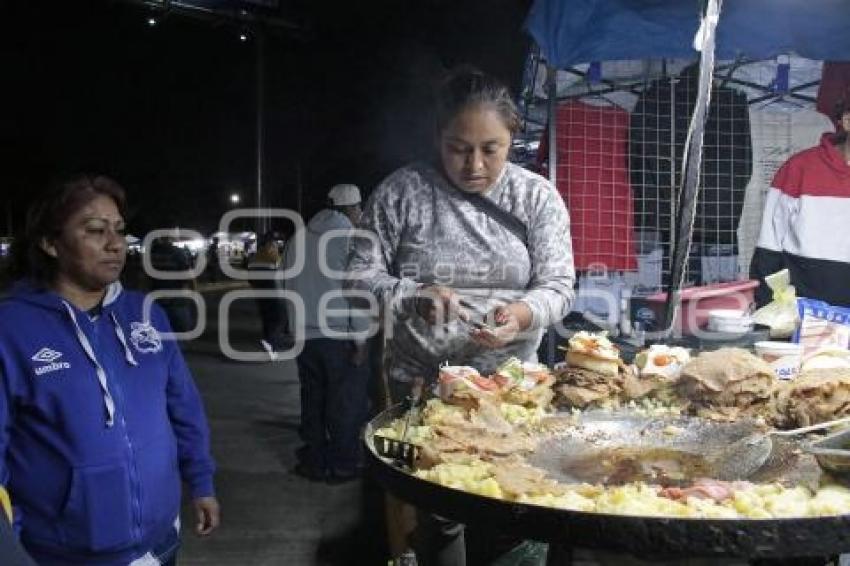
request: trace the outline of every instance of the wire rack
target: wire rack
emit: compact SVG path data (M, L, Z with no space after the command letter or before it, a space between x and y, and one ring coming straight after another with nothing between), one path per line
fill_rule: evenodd
M664 289L669 282L673 241L676 229L683 154L688 127L697 96L698 68L695 61L675 60L624 61L582 65L556 72L554 90L547 81L546 65L533 54L529 59L520 105L525 117L524 130L517 140L515 156L527 166L548 175L548 92L556 91L555 129L556 187L570 210L574 255L581 290L576 310L606 311L611 302L582 300L582 291L603 289L618 295L624 288L636 295L648 295ZM833 129L830 120L813 108L822 66L819 62L786 55L775 60L720 62L716 70L704 139L698 205L692 247L686 267L686 285L701 285L746 279L760 226L765 194L778 167L794 153L817 144L822 132Z

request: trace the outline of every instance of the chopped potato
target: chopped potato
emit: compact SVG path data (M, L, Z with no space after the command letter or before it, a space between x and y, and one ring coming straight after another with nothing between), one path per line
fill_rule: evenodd
M709 499L703 499L695 497L689 497L686 504L694 513L694 517L720 519L731 518L738 518L739 516L735 509L731 505L726 502L722 503L717 503L713 500Z
M687 505L659 496L655 489L645 484L630 484L623 486L613 487L605 490L596 500L596 511L605 513L644 516L661 516L684 517L692 515Z
M465 409L462 407L445 403L438 398L434 398L427 401L421 415L423 424L432 426L454 422L465 419L466 413Z
M850 513L850 489L836 485L825 485L814 494L805 487L784 487L776 483L760 484L736 491L732 499L719 503L711 499L690 497L685 501L676 501L660 496L656 487L641 482L622 486L609 487L587 484L570 485L564 494L521 494L512 499L516 502L579 511L642 516L730 519L737 518L760 519L833 515ZM473 457L468 463L441 463L430 469L415 472L416 476L449 487L488 497L510 499L493 477L493 465Z
M803 487L796 487L783 490L776 494L764 496L764 505L766 510L774 517L798 517L807 515L808 509L808 504L811 497L811 492L807 489Z
M500 403L500 410L503 417L512 425L523 425L532 426L540 423L546 415L545 411L539 407L530 408L520 405L509 403Z
M406 435L404 439L407 442L420 445L432 437L432 431L430 426L414 425L409 425ZM380 436L396 440L402 440L402 436L404 432L405 422L403 419L395 419L390 426L379 429L375 431L375 436Z
M595 511L595 504L592 499L584 497L576 492L570 491L563 495L546 494L544 495L522 495L516 499L518 502L578 511Z
M809 515L814 516L822 516L835 515L847 513L850 509L850 489L837 485L827 485L820 488L809 502Z

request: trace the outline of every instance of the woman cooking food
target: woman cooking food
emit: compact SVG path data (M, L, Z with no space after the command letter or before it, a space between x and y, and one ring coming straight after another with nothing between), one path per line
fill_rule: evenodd
M0 307L0 470L0 483L10 494L23 545L40 565L84 564L88 565L173 564L178 545L181 480L188 485L197 517L195 532L205 536L217 527L220 511L213 489L214 466L209 450L209 433L201 401L177 343L162 336L171 329L161 308L145 309L142 294L123 291L118 280L125 262L124 190L109 178L82 176L58 186L28 212L25 237L16 242L15 260L20 280Z
M512 138L519 126L519 115L506 87L474 69L460 69L451 74L438 91L435 115L439 163L416 163L394 172L374 191L363 212L360 228L373 233L375 238L354 238L349 268L349 287L371 291L393 319L387 331L385 359L391 397L396 401L406 396L415 377L433 384L441 364L470 365L487 374L510 356L533 362L543 330L567 315L574 297L574 272L567 210L560 196L548 180L507 161ZM438 563L462 563L455 550L430 542ZM442 545L458 541L449 537Z

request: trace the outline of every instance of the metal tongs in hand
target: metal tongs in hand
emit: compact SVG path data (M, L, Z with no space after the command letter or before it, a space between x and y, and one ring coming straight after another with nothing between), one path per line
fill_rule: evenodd
M403 403L403 408L407 411L400 439L394 439L378 435L374 436L376 450L380 456L392 459L408 466L413 467L421 449L418 445L408 442L407 438L411 423L419 421L422 402L422 395L425 381L420 377L416 377L413 381L410 394Z
M478 330L491 330L492 328L486 321L487 313L475 306L465 300L461 299L458 304L465 309L477 317L480 317L480 320L470 318L464 319L459 318L459 320Z

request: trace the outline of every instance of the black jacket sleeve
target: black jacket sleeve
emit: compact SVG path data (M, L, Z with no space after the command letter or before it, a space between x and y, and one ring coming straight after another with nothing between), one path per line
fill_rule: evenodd
M756 291L755 296L756 306L761 307L769 303L772 299L772 290L764 283L764 278L781 270L786 267L782 252L774 251L759 247L756 247L750 266L750 278L758 280L760 284Z

